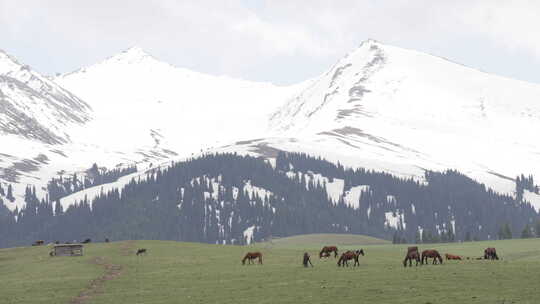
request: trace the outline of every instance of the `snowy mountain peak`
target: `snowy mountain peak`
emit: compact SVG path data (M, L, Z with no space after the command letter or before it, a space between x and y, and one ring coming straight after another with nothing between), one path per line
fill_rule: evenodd
M146 52L141 48L137 46L134 46L110 58L109 60L116 61L118 61L130 63L138 63L146 59L154 59L151 55Z
M6 52L1 49L0 50L0 75L8 75L12 73L18 72L21 70L29 70L29 67L21 64L13 57Z
M46 77L33 70L27 65L20 63L13 57L1 50L0 52L0 134L8 134L50 144L64 143L69 141L68 126L75 124L83 124L90 119L90 108L87 104Z

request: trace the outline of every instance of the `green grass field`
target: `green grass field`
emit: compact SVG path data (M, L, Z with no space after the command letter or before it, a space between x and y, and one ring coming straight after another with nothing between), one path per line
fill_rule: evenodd
M473 257L481 256L485 247L496 247L502 259L498 261L471 260L443 262L445 264L406 268L402 264L407 245L392 245L380 240L359 236L327 235L309 235L281 239L249 246L222 246L162 241L135 241L92 244L86 245L84 257L49 257L47 246L0 250L0 303L210 303L415 303L419 304L436 303L540 303L540 239L424 245L420 249L434 248L443 253L450 253ZM361 260L361 267L338 268L334 258L320 260L316 254L323 244L337 244L341 250L363 248L367 254ZM242 265L240 261L244 253L259 249L264 255L264 265ZM315 267L306 269L300 265L303 251L310 252ZM138 257L134 255L136 248L148 248L148 255Z

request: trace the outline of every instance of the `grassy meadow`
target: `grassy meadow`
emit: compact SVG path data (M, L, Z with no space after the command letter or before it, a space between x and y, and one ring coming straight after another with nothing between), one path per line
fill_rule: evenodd
M402 264L407 245L392 245L385 241L362 236L330 235L326 234L291 237L248 246L225 246L163 241L133 241L87 244L84 257L48 257L48 246L6 249L0 250L0 303L157 303L405 303L432 304L449 303L540 303L540 239L420 245L420 250L433 248L441 252L473 257L481 256L485 247L496 247L501 260L497 261L474 260L444 261L444 265L427 265L405 269ZM318 251L322 245L337 245L341 250L363 248L366 255L360 258L361 267L338 268L334 258L318 259ZM241 265L241 259L246 251L262 251L265 265ZM302 255L306 250L310 253L315 267L306 269L301 266ZM136 248L148 248L147 256L135 256Z

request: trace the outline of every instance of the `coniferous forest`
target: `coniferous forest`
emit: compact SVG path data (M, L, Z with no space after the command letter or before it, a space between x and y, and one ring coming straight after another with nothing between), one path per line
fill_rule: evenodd
M81 183L54 180L49 183L49 195L45 198L37 197L34 188L28 186L25 197L26 205L22 210L10 211L0 203L0 247L27 245L36 240L65 242L90 238L94 241L136 239L154 239L229 244L243 244L275 237L312 233L345 233L364 234L392 240L396 243L468 241L540 234L539 216L530 204L506 195L499 194L456 171L426 172L423 181L399 178L389 174L362 169L351 169L303 154L279 152L274 164L262 158L232 154L214 154L171 164L167 167L157 168L132 180L121 189L101 193L91 201L86 199L64 210L57 199L75 191L77 187L86 188L108 182L137 169L132 168L127 172L100 173L97 166L92 168L94 178ZM357 202L346 202L343 197L333 201L329 192L329 184L334 185L341 180L345 192L359 186L362 190ZM519 187L527 189L535 186L532 179L520 178Z

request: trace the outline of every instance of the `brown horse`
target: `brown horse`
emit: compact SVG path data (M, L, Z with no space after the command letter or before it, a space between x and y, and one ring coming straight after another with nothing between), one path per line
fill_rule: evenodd
M405 258L403 262L405 268L407 265L407 260L409 263L409 267L412 267L412 261L414 260L416 261L416 265L417 267L420 262L420 256L417 246L412 247L408 247L408 250Z
M457 255L454 255L446 253L445 256L447 261L448 260L462 260L462 257Z
M38 240L36 241L31 245L34 246L40 246L44 245L44 241L42 240Z
M496 252L496 249L494 248L486 248L484 252L484 259L499 260L499 258Z
M425 261L426 265L428 261L428 258L433 258L433 263L431 264L437 264L437 259L442 265L443 261L443 260L441 256L438 252L437 250L424 250L422 253L422 258L421 256L422 262L423 265Z
M248 260L248 264L254 263L252 261L258 258L258 262L259 264L263 264L262 257L262 253L260 252L248 252L242 260L242 264L244 265L246 260Z
M335 246L324 246L320 252L319 256L321 259L324 255L324 257L329 257L332 252L334 253L334 257L337 258L338 254L338 248Z
M345 267L345 266L349 267L348 261L354 259L354 263L353 267L359 266L359 257L360 255L364 256L365 255L363 249L359 249L361 250L352 251L348 251L342 254L339 259L337 265Z

